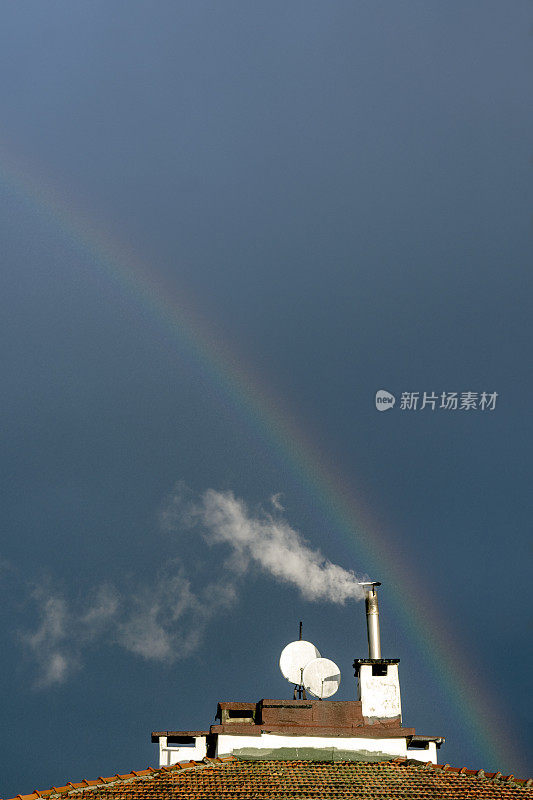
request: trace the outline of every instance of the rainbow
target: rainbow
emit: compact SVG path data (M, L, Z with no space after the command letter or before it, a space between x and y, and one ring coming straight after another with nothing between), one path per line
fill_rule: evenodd
M336 535L343 539L360 563L364 564L386 584L393 599L394 612L425 663L432 670L476 747L485 769L506 771L510 764L526 773L525 759L512 744L514 737L496 700L482 684L482 676L473 672L456 632L452 632L414 570L396 546L394 536L376 523L376 516L355 493L355 489L315 445L308 431L303 430L266 386L222 340L195 306L191 298L167 284L122 242L112 236L81 211L34 168L30 169L10 148L0 145L0 175L5 190L11 193L91 257L94 263L129 299L162 323L208 378L223 401L229 403L250 428L276 456L324 513Z

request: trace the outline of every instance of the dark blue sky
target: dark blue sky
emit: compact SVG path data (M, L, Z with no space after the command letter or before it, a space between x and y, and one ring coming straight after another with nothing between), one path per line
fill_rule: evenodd
M363 606L306 600L295 585L275 579L252 560L238 575L228 544L210 542L178 514L168 526L161 518L179 481L198 498L208 489L234 492L256 517L281 492L282 516L331 562L381 580L383 655L399 658L404 720L422 733L447 737L441 759L455 765L533 774L531 754L531 421L532 201L531 8L527 2L267 2L22 2L0 8L0 208L3 262L0 278L2 372L2 605L2 796L156 763L151 729L200 728L211 724L217 701L290 695L276 661L303 618L305 634L342 668L341 698L354 698L351 660L366 654ZM169 325L162 302L194 310L211 331L210 354L222 342L244 379L236 404L204 359L189 348L183 314ZM398 407L402 392L499 392L495 411L407 411ZM341 523L334 493L319 494L324 468L370 516L357 530ZM263 400L251 415L249 398L266 387L284 421L302 431L320 456L304 462L300 435L281 433ZM151 299L139 281L129 288L117 275L132 263L159 288ZM397 395L394 409L377 413L373 395L382 387ZM405 624L409 604L436 637L425 646L420 622ZM386 561L397 553L405 579L391 584Z

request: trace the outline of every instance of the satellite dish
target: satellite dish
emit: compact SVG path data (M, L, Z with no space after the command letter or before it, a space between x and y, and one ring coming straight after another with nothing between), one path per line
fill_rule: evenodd
M321 699L329 697L336 693L339 687L341 678L338 666L332 661L328 659L318 657L309 662L305 667L303 671L303 683L306 689L313 695Z
M298 640L290 643L284 648L281 654L279 663L282 674L289 682L299 685L303 683L302 675L307 664L315 660L320 659L320 654L317 648L310 642L303 640Z

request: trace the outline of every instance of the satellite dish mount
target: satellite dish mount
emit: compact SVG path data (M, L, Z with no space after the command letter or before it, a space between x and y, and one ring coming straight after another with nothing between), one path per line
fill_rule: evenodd
M293 699L302 699L307 700L307 697L304 684L303 683L303 675L304 667L300 667L300 682L294 685ZM299 640L297 641L302 641L302 635L303 623L300 619L299 626Z

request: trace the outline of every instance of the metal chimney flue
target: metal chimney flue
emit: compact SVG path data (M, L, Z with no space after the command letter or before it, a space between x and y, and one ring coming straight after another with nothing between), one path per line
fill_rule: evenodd
M364 582L360 584L365 588L365 599L366 613L369 656L370 659L381 659L380 631L379 622L379 618L378 599L376 587L382 584L379 582Z

